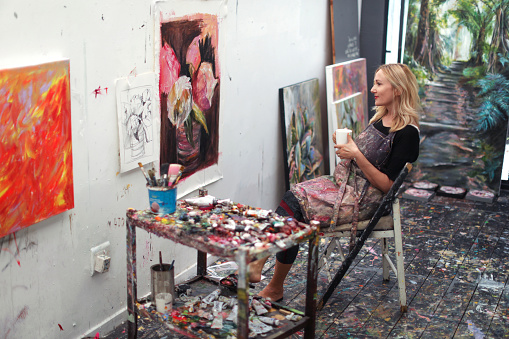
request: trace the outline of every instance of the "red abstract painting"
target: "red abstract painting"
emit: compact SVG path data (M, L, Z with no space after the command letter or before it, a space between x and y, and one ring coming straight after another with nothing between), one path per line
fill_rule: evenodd
M0 70L0 238L74 207L71 120L71 109L69 77L69 61L65 60L26 67Z

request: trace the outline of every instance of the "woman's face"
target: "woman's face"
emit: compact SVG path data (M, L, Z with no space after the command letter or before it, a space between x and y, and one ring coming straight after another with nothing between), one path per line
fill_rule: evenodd
M375 75L373 87L372 86L371 91L374 95L375 101L375 106L384 106L388 108L393 105L394 97L394 89L388 80L387 80L383 71L379 70Z

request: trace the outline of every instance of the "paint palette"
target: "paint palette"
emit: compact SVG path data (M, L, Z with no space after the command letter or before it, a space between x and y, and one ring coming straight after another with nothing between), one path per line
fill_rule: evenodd
M292 218L280 216L273 211L256 208L226 200L220 200L212 197L211 203L197 205L195 200L188 199L189 202L182 200L177 201L177 210L173 214L156 215L149 210L139 210L129 209L127 214L133 224L159 236L190 246L223 258L234 258L234 251L240 248L247 250L249 255L255 255L270 249L285 249L310 238L317 227L299 222Z
M460 199L464 198L466 193L466 189L459 187L446 186L442 186L437 190L437 195L442 196Z
M470 190L466 195L465 199L473 201L489 203L493 203L493 202L495 198L495 194L489 191L481 190Z
M418 189L435 191L438 187L438 184L427 181L420 181L412 183L412 187Z
M412 188L408 188L402 195L403 198L420 201L425 201L425 202L429 201L435 196L435 192L423 189Z

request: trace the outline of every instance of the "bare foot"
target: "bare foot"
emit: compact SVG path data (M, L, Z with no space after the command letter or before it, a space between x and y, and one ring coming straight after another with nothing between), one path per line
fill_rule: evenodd
M263 290L258 293L258 296L260 296L266 299L268 299L272 301L277 301L283 298L283 294L284 290L282 289L273 288L269 285L267 285Z
M263 259L262 259L251 262L248 266L248 273L249 281L252 283L256 283L261 281L262 271L264 265L268 257Z

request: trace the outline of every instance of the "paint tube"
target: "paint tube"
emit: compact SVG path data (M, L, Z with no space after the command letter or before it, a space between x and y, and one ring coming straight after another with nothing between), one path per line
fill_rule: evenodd
M223 327L223 320L222 315L218 314L213 320L212 323L211 328L216 329L222 329Z
M258 300L254 299L252 301L252 305L255 310L255 311L257 315L261 315L266 313L268 312L267 310Z
M262 322L257 318L252 318L249 322L249 329L253 332L257 334L263 334L269 332L273 330L273 327L266 324Z
M209 320L213 320L214 318L214 316L210 313L200 309L200 310L197 311L198 316L205 319Z
M228 302L229 303L231 298L221 295L218 297L218 301L224 302L226 306L227 304L228 306Z
M296 322L297 321L301 320L302 318L302 316L295 314L292 312L290 314L286 315L286 319L292 321Z
M235 298L230 298L230 300L228 304L229 307L232 308L238 304L238 300Z
M226 320L230 321L234 321L232 322L236 323L238 314L238 305L234 305L231 312L230 313L226 319Z
M213 306L212 311L213 315L216 316L222 311L224 304L224 302L218 301L217 300L213 302Z
M277 319L276 319L269 317L261 316L257 318L265 324L278 326L280 325L280 321Z
M204 298L202 299L203 303L210 304L219 297L220 293L220 289L217 289L211 293Z
M217 201L215 197L208 195L207 196L194 198L184 199L188 204L200 207L206 207L214 205Z

